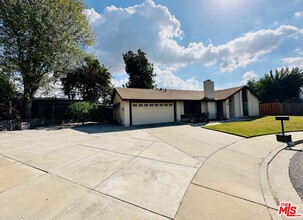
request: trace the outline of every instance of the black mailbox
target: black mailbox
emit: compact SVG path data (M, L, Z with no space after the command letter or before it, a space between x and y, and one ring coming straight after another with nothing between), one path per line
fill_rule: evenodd
M275 119L278 120L284 121L285 120L289 120L289 116L276 116Z
M276 116L275 118L276 120L280 120L281 121L282 133L283 134L276 134L276 138L278 142L283 142L285 143L292 142L292 140L291 135L285 134L284 129L284 125L283 121L287 121L289 120L289 116Z

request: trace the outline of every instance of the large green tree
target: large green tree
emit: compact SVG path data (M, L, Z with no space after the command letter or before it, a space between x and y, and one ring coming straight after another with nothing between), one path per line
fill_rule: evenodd
M31 118L31 111L32 101L35 94L45 81L45 78L51 74L60 72L64 69L76 64L83 54L82 50L83 46L92 44L93 40L92 33L87 16L82 12L86 7L82 0L0 0L0 63L2 71L18 75L23 86L23 100L24 106L23 113L23 117L27 118Z
M153 72L153 64L149 63L145 53L139 49L136 54L131 51L129 51L125 54L123 54L123 58L125 63L125 69L127 73L129 76L129 81L126 85L126 87L131 88L144 88L151 89L155 87L156 87L154 79L155 75Z
M62 82L64 94L67 95L70 100L72 100L76 97L82 98L84 101L97 102L101 98L103 102L107 103L112 90L111 80L111 76L107 68L104 67L104 65L100 65L99 61L95 57L91 56L87 56L84 60L80 66L73 70L68 72L65 77L62 78Z
M271 70L258 80L251 80L247 82L248 87L258 95L261 102L282 102L294 100L298 99L299 89L303 84L303 71L298 68L292 68L290 69L286 67L279 70L277 68L274 72Z

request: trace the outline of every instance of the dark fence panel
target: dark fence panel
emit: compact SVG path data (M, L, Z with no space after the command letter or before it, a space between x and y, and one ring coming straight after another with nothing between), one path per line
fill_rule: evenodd
M263 104L259 104L260 115L299 115L297 116L303 115L303 103L261 103Z
M303 103L283 103L283 114L290 115L303 115Z
M259 107L260 115L281 115L283 111L282 109L283 107L281 103L263 103L258 105L260 106Z
M74 101L70 101L65 99L35 99L33 103L32 112L32 117L34 118L38 118L46 120L56 121L65 120L69 119L65 112L66 112L68 105L74 102L79 102L79 100ZM92 120L102 122L112 122L113 118L113 108L112 106L108 106L98 105L98 109L96 113L92 118Z
M92 117L93 120L100 122L113 122L113 107L111 106L103 106L99 105L98 108L97 112L96 112L95 116Z

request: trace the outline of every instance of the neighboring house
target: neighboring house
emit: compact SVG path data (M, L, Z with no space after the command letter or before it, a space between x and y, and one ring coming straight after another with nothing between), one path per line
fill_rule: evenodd
M204 83L204 91L179 90L163 89L165 90L153 89L119 88L115 88L112 100L114 111L114 121L126 126L135 125L158 123L181 121L181 116L185 114L208 113L210 119L233 118L247 116L255 116L259 115L259 101L255 94L252 93L247 86L243 86L227 89L214 91L214 82L210 80L206 80Z

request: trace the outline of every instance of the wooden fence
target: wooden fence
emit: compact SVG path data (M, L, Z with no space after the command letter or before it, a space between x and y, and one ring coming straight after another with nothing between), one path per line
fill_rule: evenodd
M303 103L261 103L263 104L259 104L260 115L303 115Z

